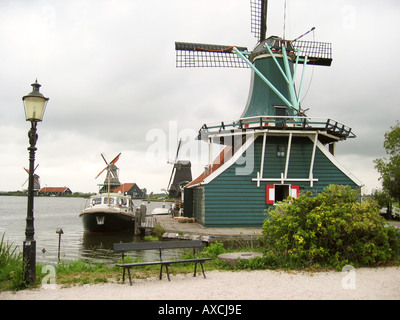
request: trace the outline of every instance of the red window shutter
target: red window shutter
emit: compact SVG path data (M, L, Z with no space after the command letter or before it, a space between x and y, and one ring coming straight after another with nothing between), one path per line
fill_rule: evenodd
M269 204L274 204L275 200L275 192L274 185L267 185L266 188L266 203Z
M298 198L300 194L300 189L299 185L291 185L291 196L294 198Z

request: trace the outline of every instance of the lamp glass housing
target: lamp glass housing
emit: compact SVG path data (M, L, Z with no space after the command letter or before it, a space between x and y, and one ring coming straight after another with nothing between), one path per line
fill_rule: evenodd
M41 85L36 82L32 84L33 90L32 92L22 98L24 105L26 121L32 121L37 122L42 121L43 117L46 107L49 98L44 97L39 91Z

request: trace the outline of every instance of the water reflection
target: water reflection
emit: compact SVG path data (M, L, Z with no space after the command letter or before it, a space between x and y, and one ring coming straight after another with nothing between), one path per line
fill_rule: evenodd
M119 254L116 255L113 251L113 244L120 242L127 243L138 241L144 241L141 237L134 235L131 231L126 233L108 234L89 234L83 233L81 245L79 249L80 257L84 260L89 262L114 263L122 256Z
M107 234L89 234L83 233L82 242L79 252L80 258L82 260L93 263L102 263L111 266L116 264L121 258L121 253L115 253L113 250L113 244L121 242L126 243L145 241L143 237L132 235L134 234L127 232L129 233ZM134 260L139 259L146 261L154 261L159 259L159 250L142 250L130 252L126 254ZM163 252L163 259L175 259L182 255L186 251L190 251L187 249L174 249L172 250L167 250Z
M113 252L113 243L124 242L144 241L144 239L131 233L92 235L84 234L82 223L78 215L84 207L87 199L77 198L49 197L36 197L35 202L35 239L37 243L37 263L52 264L58 262L58 243L59 237L56 232L57 228L62 228L64 232L61 238L60 255L61 261L83 260L87 262L102 263L114 265L122 256ZM0 196L0 237L5 233L5 238L21 252L23 239L25 239L26 209L27 197ZM138 252L130 254L134 259L138 257L145 260L158 258L158 251L149 251L145 252ZM150 213L154 208L163 206L161 202L146 202L147 209ZM181 252L177 252L165 252L174 257ZM140 205L140 201L136 201L134 205Z

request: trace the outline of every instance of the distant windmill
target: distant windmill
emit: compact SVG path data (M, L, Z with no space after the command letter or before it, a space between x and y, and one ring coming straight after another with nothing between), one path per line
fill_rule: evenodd
M38 163L34 169L34 176L33 174L34 180L34 184L33 188L34 192L38 192L40 189L40 176L35 173L36 170L39 165ZM29 178L28 176L28 179L24 182L22 186L23 186L28 182ZM23 168L28 174L29 176L29 170L25 168Z
M122 185L121 184L118 177L118 169L116 165L115 164L119 159L119 158L121 154L120 152L113 160L108 163L103 154L101 154L101 155L103 159L106 164L106 167L102 170L100 172L96 177L96 179L106 170L107 170L107 174L102 188L101 188L100 192L104 192L111 187L114 187Z
M181 194L181 187L185 185L192 180L191 165L190 161L182 160L178 160L179 153L182 141L183 140L179 140L176 155L174 162L172 162L173 166L172 170L167 189L170 198L178 198Z

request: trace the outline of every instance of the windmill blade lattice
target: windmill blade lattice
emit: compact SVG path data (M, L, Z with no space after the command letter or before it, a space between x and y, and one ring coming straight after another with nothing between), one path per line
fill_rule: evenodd
M220 67L243 68L248 68L247 64L235 54L233 50L234 46L222 45L205 44L193 43L175 42L176 56L176 67L180 68L187 67ZM236 47L241 51L247 51L247 47Z
M332 62L332 47L331 43L324 42L306 41L301 41L295 40L291 42L295 49L299 50L298 55L299 53L301 59L300 62L301 64L303 59L307 56L307 64L313 65L330 66Z
M258 40L259 42L265 39L266 35L267 25L267 11L268 1L266 0L250 0L251 14L251 31Z

